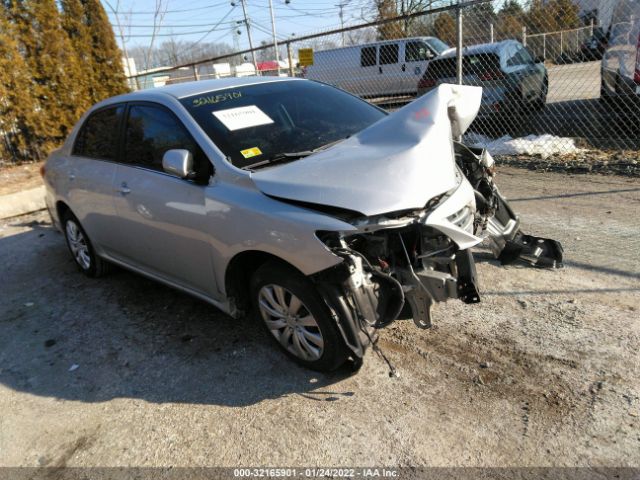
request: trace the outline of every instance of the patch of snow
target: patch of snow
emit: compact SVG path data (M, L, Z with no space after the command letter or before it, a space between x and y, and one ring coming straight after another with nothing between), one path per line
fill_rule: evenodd
M539 135L531 135L524 137L515 139L509 136L505 136L495 139L476 133L469 133L465 135L465 143L474 147L487 149L493 156L504 155L538 155L545 159L555 155L575 154L584 151L584 149L578 148L572 138L554 136L549 134Z

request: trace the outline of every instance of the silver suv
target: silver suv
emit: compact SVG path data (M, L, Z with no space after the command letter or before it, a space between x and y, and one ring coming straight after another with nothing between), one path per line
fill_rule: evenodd
M319 370L332 370L350 359L358 366L375 330L399 318L405 304L418 327L431 325L431 305L454 297L470 304L479 301L471 248L487 235L494 252L505 263L519 257L541 266L559 265L561 252L552 241L525 236L519 231L517 219L493 183L494 165L490 155L451 140L465 131L480 109L481 88L444 85L391 115L341 90L308 80L243 78L196 82L143 91L109 99L93 107L77 125L62 148L50 155L45 167L46 202L55 224L65 233L68 246L80 270L90 276L101 276L112 262L177 288L213 304L235 318L252 311L286 353L305 366Z
M608 34L609 41L603 55L601 66L601 98L606 101L614 99L620 101L616 103L618 106L636 109L640 106L640 0L614 0L611 5L612 11L611 23Z

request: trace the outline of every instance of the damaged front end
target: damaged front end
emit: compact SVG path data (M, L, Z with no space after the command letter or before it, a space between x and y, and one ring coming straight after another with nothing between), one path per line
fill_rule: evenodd
M343 231L317 231L316 236L328 250L343 261L311 276L328 307L355 361L360 362L367 344L374 343L371 333L402 316L411 316L418 327L429 328L432 323L432 308L437 303L456 298L468 304L481 301L471 249L486 240L494 254L504 264L520 259L540 267L558 267L562 265L562 248L558 242L522 234L519 221L494 183L494 163L488 152L470 148L452 139L461 137L476 117L483 92L479 87L442 85L433 91L331 148L274 169L256 172L252 178L262 192L281 201L320 211L342 220L347 228Z
M356 357L361 359L366 345L371 341L370 331L387 326L405 312L419 328L429 328L432 323L432 308L434 304L452 299L459 299L466 303L480 302L474 262L470 248L482 240L473 234L475 221L473 195L469 184L461 178L458 186L452 191L435 198L422 210L383 215L372 218L357 218L350 221L358 231L341 232L317 232L318 238L336 255L345 261L312 277L334 317L346 343Z
M504 265L522 261L537 267L548 268L561 268L563 259L563 248L558 241L546 238L537 237L523 233L520 229L520 219L513 211L498 189L494 181L495 175L495 166L494 161L488 151L469 147L460 142L454 142L456 162L473 188L477 207L475 233L485 239L494 256Z

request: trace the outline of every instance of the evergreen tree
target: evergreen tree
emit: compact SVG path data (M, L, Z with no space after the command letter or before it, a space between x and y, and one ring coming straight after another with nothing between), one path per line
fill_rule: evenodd
M86 22L86 17L84 12L84 8L80 0L61 0L62 14L62 26L68 36L79 62L81 73L78 86L82 93L82 108L86 109L98 101L93 94L93 86L95 83L95 76L93 63L92 38Z
M525 13L520 3L516 0L508 0L503 6L498 13L498 39L519 38L522 36L522 28L524 25Z
M28 160L34 158L29 150L33 137L32 121L37 114L37 108L31 93L32 87L31 77L25 62L20 53L13 26L9 22L7 12L2 4L0 4L0 160L5 161Z
M118 94L125 93L129 90L126 81L124 70L122 54L116 43L114 33L105 11L99 0L82 0L87 27L91 35L92 63L94 74L91 93L92 101L96 102Z
M465 43L484 43L491 41L491 25L494 25L495 30L496 24L497 16L492 3L481 3L466 8L463 11L464 20L463 29L465 37Z
M32 94L39 110L30 120L33 127L33 139L31 145L37 158L44 158L52 148L57 147L67 136L71 128L81 115L85 104L80 83L81 73L78 60L68 38L61 26L60 16L54 0L8 0L9 11L17 36L19 48L23 54L32 79L33 85Z

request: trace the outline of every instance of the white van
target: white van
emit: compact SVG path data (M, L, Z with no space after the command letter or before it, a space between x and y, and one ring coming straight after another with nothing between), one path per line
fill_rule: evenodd
M362 97L375 97L393 95L411 95L417 93L417 84L430 60L450 47L436 37L413 37L379 42L314 52L314 65L306 68L303 77L333 85Z

